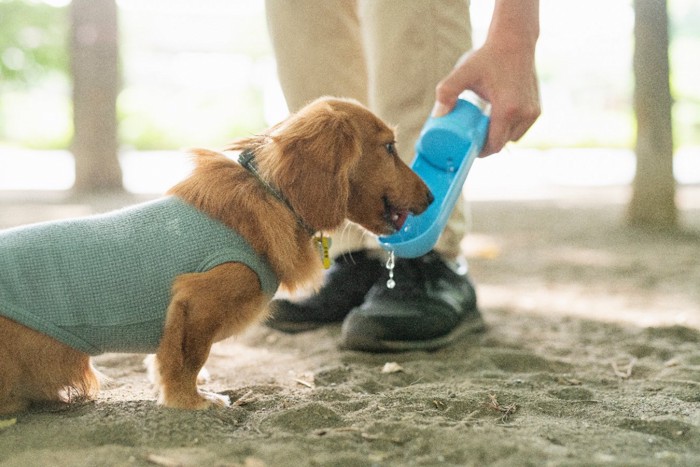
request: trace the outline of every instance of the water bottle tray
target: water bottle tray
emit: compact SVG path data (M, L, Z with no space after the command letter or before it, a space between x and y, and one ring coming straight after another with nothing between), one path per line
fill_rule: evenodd
M455 109L448 115L436 118L429 118L416 145L416 156L412 164L412 170L421 177L433 193L435 200L426 211L417 216L409 215L400 231L388 236L379 237L379 243L384 249L395 252L396 256L410 258L424 255L433 248L446 225L452 211L460 196L465 180L474 160L482 149L487 132L489 119L478 106L466 100L459 99Z

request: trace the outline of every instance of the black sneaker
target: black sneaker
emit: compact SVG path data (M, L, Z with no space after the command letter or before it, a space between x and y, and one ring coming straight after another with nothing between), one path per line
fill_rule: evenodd
M347 349L377 352L388 351L431 350L445 346L464 334L484 330L484 324L476 305L476 296L474 288L465 271L459 272L447 263L434 251L416 259L397 259L394 272L395 288L389 289L386 284L387 274L383 275L367 294L363 304L353 309L344 321L342 326L341 347Z
M326 274L324 284L318 293L298 302L282 299L272 301L270 305L271 316L265 324L274 329L290 333L300 332L314 329L324 324L341 322L352 309L362 304L367 293L377 281L384 271L383 262L379 253L360 250L349 253L345 253L334 260L333 264Z

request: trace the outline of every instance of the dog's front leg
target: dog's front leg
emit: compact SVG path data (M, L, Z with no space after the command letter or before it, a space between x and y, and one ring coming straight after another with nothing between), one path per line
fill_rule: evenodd
M213 404L224 406L229 404L228 397L199 391L197 387L197 376L207 359L213 343L240 331L257 318L263 307L264 301L256 275L244 265L237 263L226 263L207 272L178 276L173 286L173 295L167 313L163 336L156 354L155 363L160 391L159 402L168 407L191 409L205 409Z
M197 390L197 374L207 360L212 341L205 336L194 336L194 331L188 328L190 324L190 316L197 309L186 301L179 301L175 299L171 303L168 309L165 331L155 358L154 367L157 384L159 388L159 403L168 407L190 409L204 409L213 404L224 406L228 405L229 401L226 397Z

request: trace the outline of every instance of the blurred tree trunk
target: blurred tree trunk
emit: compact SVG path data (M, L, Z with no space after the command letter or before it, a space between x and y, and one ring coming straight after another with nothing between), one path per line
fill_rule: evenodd
M117 6L115 0L73 0L71 6L71 70L73 82L73 107L74 137L72 147L76 165L76 182L73 190L82 193L90 193L123 190L122 175L118 160L118 147L116 103L120 85L118 46Z
M628 211L628 220L630 225L657 229L669 229L677 226L677 210L675 202L675 182L673 171L672 101L669 82L669 63L668 52L669 44L667 0L634 0L635 20L634 33L635 41L633 65L635 81L634 106L637 122L637 139L636 148L637 164L632 196Z

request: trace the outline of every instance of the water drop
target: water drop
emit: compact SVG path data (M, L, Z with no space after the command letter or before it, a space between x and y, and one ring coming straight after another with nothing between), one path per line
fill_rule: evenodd
M393 278L394 276L395 257L393 251L390 251L388 261L387 259L386 267L389 272L389 278L386 284L388 289L393 289L396 284Z

